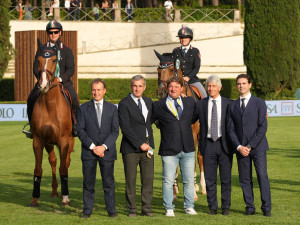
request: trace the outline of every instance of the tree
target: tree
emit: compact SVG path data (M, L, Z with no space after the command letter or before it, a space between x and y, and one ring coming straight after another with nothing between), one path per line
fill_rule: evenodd
M294 95L296 86L300 79L300 29L299 25L300 13L300 0L294 1L292 5L288 0L276 1L278 0L247 0L245 3L245 23L244 46L244 60L247 67L247 73L252 77L254 87L257 93L266 98L273 99L279 98L285 95Z
M219 6L219 0L212 0L212 5L215 6Z
M1 14L0 21L0 31L1 29L0 38L0 80L2 79L8 65L8 63L12 56L13 50L12 44L11 44L9 39L10 37L10 32L9 19L10 21L9 8L12 2L9 0L1 0L0 3L0 16Z

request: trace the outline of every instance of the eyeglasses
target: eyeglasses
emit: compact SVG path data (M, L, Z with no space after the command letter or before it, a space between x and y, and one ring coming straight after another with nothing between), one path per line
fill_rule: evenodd
M61 31L48 31L49 36L50 35L55 34L57 34Z

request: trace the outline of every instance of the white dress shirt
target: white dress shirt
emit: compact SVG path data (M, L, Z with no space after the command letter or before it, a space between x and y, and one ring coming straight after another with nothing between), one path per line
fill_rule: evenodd
M187 46L181 46L181 49L185 51L186 54L187 52L190 48L190 44Z
M95 109L97 113L97 107L96 103L100 103L100 110L102 113L101 115L103 115L103 102L105 100L101 99L102 100L98 101L93 100ZM93 143L92 143L89 148L90 150L94 150L93 149L96 145ZM104 143L103 145L107 151L107 149L108 149L106 145Z
M216 100L217 110L218 129L218 138L221 137L222 137L221 124L221 113L222 109L221 102L221 96L219 95L215 100ZM207 138L211 138L211 116L212 112L213 102L212 103L213 98L209 96L208 103L208 129Z
M140 100L142 107L142 113L144 117L145 121L146 122L148 114L148 109L145 103L145 102L141 96ZM130 95L137 105L138 107L138 100L139 98L135 96L135 95L131 93ZM148 137L148 131L146 128L146 137Z
M245 106L245 109L251 97L251 93L249 91L249 94L247 96L243 97L240 96L240 108L242 104L242 99L245 98L244 102Z
M166 102L166 104L168 108L177 118L178 120L179 118L176 107L175 106L173 98L172 98L168 95ZM183 105L182 101L181 96L177 97L180 99L177 101L180 106L181 106L183 112Z

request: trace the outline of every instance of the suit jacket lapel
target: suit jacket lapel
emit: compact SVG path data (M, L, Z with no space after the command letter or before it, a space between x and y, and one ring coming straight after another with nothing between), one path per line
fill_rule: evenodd
M209 97L203 99L203 105L204 117L206 121L206 124L208 124L208 98Z
M161 100L162 108L169 113L175 118L177 119L177 118L173 113L167 106L167 97L166 97Z
M130 95L127 97L127 99L132 109L136 111L138 114L144 118L144 117L141 111L134 100L133 99Z
M99 129L98 118L97 120L97 115L95 107L94 100L91 100L88 105L89 111L90 112L92 121L96 121L95 122L98 126Z
M224 99L221 95L221 131L223 128L224 125L225 127L225 121L226 117L225 119L226 111L226 106L224 102Z

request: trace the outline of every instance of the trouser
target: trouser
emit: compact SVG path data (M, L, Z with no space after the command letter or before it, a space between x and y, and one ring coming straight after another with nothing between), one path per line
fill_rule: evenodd
M28 97L27 102L27 112L29 123L31 123L33 108L34 108L35 102L38 99L35 97L37 90L38 92L38 87L39 86L35 85ZM68 90L70 94L72 101L72 109L74 113L75 117L75 119L77 118L77 114L79 107L79 103L77 94L75 90L72 85L67 85L63 87Z
M129 213L137 213L136 194L136 185L137 169L137 165L141 166L140 167L140 177L142 186L141 187L142 213L151 213L152 209L151 202L152 204L153 190L154 166L154 157L148 158L147 156L147 152L142 153L130 153L122 155L124 167L126 183L126 201L127 209Z
M202 82L194 82L196 83L192 83L191 85L196 87L197 88L198 88L201 93L202 97L205 98L207 97L207 93L206 93L205 89L201 83Z
M203 154L204 169L206 185L207 195L207 200L209 209L216 210L218 209L217 190L217 171L219 166L219 172L221 184L221 205L222 209L230 209L231 203L231 176L232 160L232 156L225 153L222 143L222 140L218 140L214 142L212 139L206 139L206 147L204 155Z
M114 168L114 161L106 161L99 157L95 157L92 159L86 160L82 160L83 182L83 203L84 205L83 210L83 214L89 215L92 214L93 210L95 195L95 190L94 188L96 180L97 164L98 163L100 167L100 171L102 179L102 184L104 193L104 197L106 208L108 214L112 214L116 213L115 200L115 191ZM87 150L82 150L85 151Z
M266 151L256 150L250 150L250 154L246 157L244 157L239 153L237 153L237 158L239 174L240 185L241 185L243 191L243 195L246 206L246 210L250 212L255 212L254 199L253 187L252 174L252 162L254 163L255 171L256 169L257 178L260 190L261 198L262 203L261 208L262 211L271 211L271 199L270 186L267 171L267 162Z

